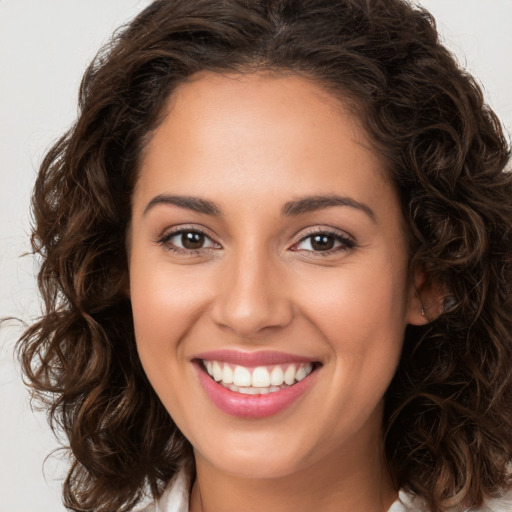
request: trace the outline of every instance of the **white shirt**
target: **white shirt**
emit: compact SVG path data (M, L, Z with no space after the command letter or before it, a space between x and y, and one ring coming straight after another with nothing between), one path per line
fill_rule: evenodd
M141 512L189 512L189 479L186 472L183 470L177 474L158 501L139 511ZM393 503L388 512L428 512L428 510L419 498L416 498L400 490L398 499ZM468 509L467 512L512 512L512 490L504 497L500 499L491 500L483 507L479 509Z

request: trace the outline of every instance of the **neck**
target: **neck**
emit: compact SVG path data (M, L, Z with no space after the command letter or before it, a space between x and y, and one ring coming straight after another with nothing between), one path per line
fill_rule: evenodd
M256 479L237 476L221 471L202 458L200 454L195 453L197 476L191 493L190 512L254 512L264 510L286 512L309 512L314 509L324 512L339 512L345 510L352 512L386 512L398 495L394 488L380 449L365 453L353 448L330 454L319 461L292 473L278 478L260 478Z

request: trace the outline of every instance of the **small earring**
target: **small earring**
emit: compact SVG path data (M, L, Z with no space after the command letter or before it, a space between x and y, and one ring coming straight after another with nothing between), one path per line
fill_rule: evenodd
M426 313L424 305L420 294L416 288L416 294L419 300L421 307L421 315L424 317L426 317Z

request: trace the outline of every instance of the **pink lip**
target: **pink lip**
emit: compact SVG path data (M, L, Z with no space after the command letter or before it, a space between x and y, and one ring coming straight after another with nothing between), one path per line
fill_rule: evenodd
M313 359L293 354L275 351L269 351L247 352L232 350L216 350L197 354L193 359L198 359L216 361L222 361L228 363L250 367L291 363L302 363L313 362Z
M301 397L314 382L316 378L317 371L314 371L304 379L291 386L272 393L257 395L248 395L232 391L219 384L210 377L202 368L201 363L197 362L195 366L201 384L206 393L212 401L219 409L228 414L242 418L248 418L255 419L268 417L278 413L289 407ZM214 359L226 361L225 358ZM258 361L258 365L262 364Z

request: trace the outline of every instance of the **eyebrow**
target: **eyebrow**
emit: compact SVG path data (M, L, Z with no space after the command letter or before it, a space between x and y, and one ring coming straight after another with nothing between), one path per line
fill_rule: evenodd
M308 196L287 202L283 207L281 213L284 216L294 216L331 207L340 206L348 206L359 210L363 212L374 222L376 222L376 216L373 210L367 205L348 197L344 197L333 194L321 195Z
M172 205L191 210L203 214L215 216L222 216L222 211L214 202L203 199L189 196L173 195L162 194L154 197L147 205L142 215L146 215L148 211L157 205L164 204Z
M372 209L367 205L348 197L344 197L333 194L323 195L306 196L286 203L281 210L281 215L287 217L300 215L306 213L337 206L348 206L359 210L365 213L374 222L376 222L376 216ZM144 216L150 210L157 205L163 204L172 205L191 210L200 213L213 216L222 216L222 211L220 207L212 201L190 196L161 194L154 197L147 205L143 213Z

